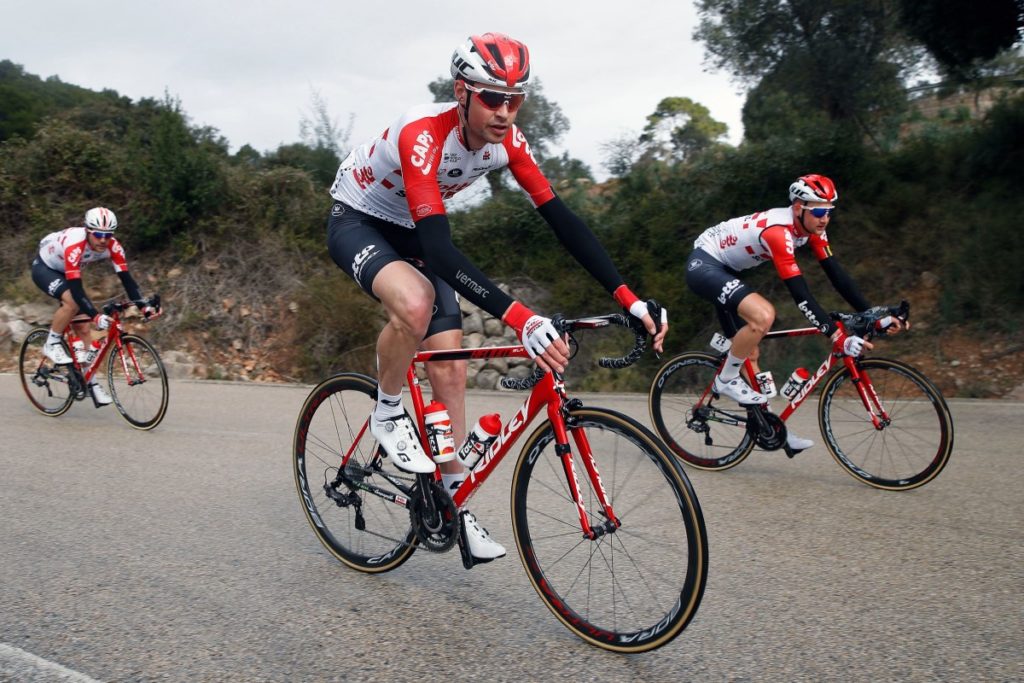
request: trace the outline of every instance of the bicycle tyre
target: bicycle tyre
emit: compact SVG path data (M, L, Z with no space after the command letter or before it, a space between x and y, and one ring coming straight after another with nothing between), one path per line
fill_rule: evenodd
M304 403L297 422L293 442L293 469L297 491L307 520L322 545L342 563L358 571L376 573L392 570L404 563L415 551L417 542L407 509L372 494L339 485L336 490L357 500L364 521L362 530L358 528L357 504L342 505L328 495L325 486L337 473L343 455L352 449L348 470L368 483L397 493L398 489L382 475L387 473L400 478L409 478L378 454L377 442L368 431L360 433L376 402L377 382L371 378L357 373L343 373L324 380L311 391Z
M853 477L873 487L885 490L908 490L922 486L936 477L946 465L952 452L954 431L951 413L941 393L925 375L906 363L878 357L857 360L857 368L868 375L870 383L891 420L879 430L866 418L864 407L845 367L832 375L823 386L819 406L819 423L827 448L840 466Z
M75 396L71 388L72 365L57 366L43 354L43 346L48 339L49 329L41 327L30 331L23 341L19 353L19 370L22 387L31 404L39 412L52 418L65 414L74 402ZM66 353L71 354L66 343L63 339L62 344Z
M705 352L686 352L667 361L654 376L649 391L649 412L653 426L673 454L687 464L703 470L725 470L736 466L748 456L756 443L747 432L745 410L730 403L728 409L718 409L715 404L721 399L713 399L695 408L710 386L719 369L720 357Z
M166 370L155 348L144 338L131 334L125 334L121 336L121 346L110 350L107 360L107 381L113 403L123 418L135 429L146 431L153 429L164 419L169 403L169 385Z
M543 423L528 437L513 473L512 503L514 532L520 557L534 588L549 610L573 633L596 647L623 653L640 653L663 646L679 635L697 613L707 580L708 556L706 530L699 502L682 468L651 432L626 415L602 408L578 408L570 411L570 432L583 429L592 448L603 487L622 526L592 541L583 536L575 503L571 499L550 421ZM582 501L593 526L606 521L587 470L580 466L579 447L570 435Z

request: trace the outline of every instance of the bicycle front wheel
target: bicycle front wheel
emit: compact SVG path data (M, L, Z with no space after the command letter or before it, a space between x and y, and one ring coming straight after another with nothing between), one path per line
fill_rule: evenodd
M755 444L747 431L745 411L736 404L711 397L710 388L719 368L720 359L712 354L700 352L687 352L673 358L663 365L654 377L649 392L649 412L655 429L675 456L692 466L708 470L723 470L736 466L748 456Z
M819 423L828 449L836 461L853 477L873 487L889 490L908 490L924 485L936 477L948 462L952 449L954 432L951 414L939 390L921 373L905 363L883 358L867 358L856 361L868 395L877 396L877 405L872 407L881 424L875 427L847 368L834 373L823 386L819 408Z
M573 464L571 470L563 465L550 421L543 424L528 438L513 474L512 506L514 530L520 557L536 591L550 610L569 629L589 643L608 650L630 653L644 652L664 645L677 636L696 614L705 587L708 562L706 532L700 506L685 473L648 430L624 414L598 408L573 409L568 420ZM593 539L583 536L578 509L567 484L569 471L578 480L583 508L592 528L605 528L607 532ZM620 525L614 530L598 498L602 488ZM590 474L580 451L588 445L597 471Z
M376 381L363 375L347 373L329 378L314 388L305 401L297 422L293 445L295 483L306 518L320 542L339 560L351 568L368 573L377 573L394 569L406 561L415 550L415 535L408 510L394 501L396 497L407 498L397 485L412 486L413 478L394 467L382 454L367 425L376 401ZM345 457L349 457L343 472L339 469Z
M57 417L68 411L74 400L72 365L56 365L43 354L43 347L47 340L49 333L48 328L37 328L30 331L21 345L19 356L19 363L21 383L26 395L34 408L44 415ZM66 353L71 354L66 344L62 343Z
M133 427L140 430L150 430L157 426L165 416L169 401L169 391L167 373L155 348L146 340L136 335L126 334L121 337L121 348L111 350L107 364L107 380L113 402L124 419Z

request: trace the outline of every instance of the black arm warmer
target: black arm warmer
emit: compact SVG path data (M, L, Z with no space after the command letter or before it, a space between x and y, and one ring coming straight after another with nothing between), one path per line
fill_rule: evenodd
M555 197L537 208L540 214L551 227L559 240L574 257L609 293L613 293L624 282L608 254L589 228L559 197Z
M138 301L142 299L142 296L138 285L128 271L119 271L118 275L127 294L132 301Z
M838 293L852 306L855 312L866 310L870 305L861 293L851 278L834 257L829 257L820 261L820 265Z
M416 222L416 229L423 251L425 262L437 275L470 301L499 320L513 302L512 298L503 292L463 254L452 243L450 226L447 216L442 214L435 214Z
M84 287L80 278L69 279L69 286L73 299L79 308L79 312L87 314L91 318L93 318L99 313L85 292Z
M816 301L810 292L805 279L802 275L797 275L784 281L798 307L808 320L825 335L830 336L835 332L836 326L827 313Z

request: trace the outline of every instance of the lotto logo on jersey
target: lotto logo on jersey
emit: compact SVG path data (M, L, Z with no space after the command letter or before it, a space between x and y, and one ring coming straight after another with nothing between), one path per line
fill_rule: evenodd
M82 247L75 247L72 251L68 256L67 261L70 264L74 264L78 262L81 257L82 253Z
M416 143L413 147L413 153L410 157L410 162L419 169L425 175L429 174L433 166L433 154L430 154L432 145L434 140L428 129L423 131L416 137Z
M736 245L738 242L738 238L734 235L728 235L721 239L719 243L720 249L724 249L728 247Z

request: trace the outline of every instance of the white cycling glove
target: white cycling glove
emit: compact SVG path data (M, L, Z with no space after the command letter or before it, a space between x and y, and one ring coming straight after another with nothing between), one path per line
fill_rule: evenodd
M98 330L107 330L110 326L112 319L110 316L103 314L99 314L94 317L93 321L96 326Z
M833 336L833 349L836 353L840 353L853 357L859 357L863 351L865 343L864 339L858 336L848 336L844 331L840 330Z
M518 302L513 302L504 316L504 321L514 329L532 359L540 355L558 338L558 334L552 324L550 319L536 314L530 309Z

